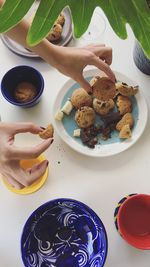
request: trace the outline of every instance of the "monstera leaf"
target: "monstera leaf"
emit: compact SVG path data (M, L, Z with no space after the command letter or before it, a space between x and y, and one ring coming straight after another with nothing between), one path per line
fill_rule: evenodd
M32 5L35 1L36 0L28 0L24 1L20 0L6 0L5 4L4 5L0 10L0 33L5 32L11 28L19 22L26 14Z
M150 59L150 10L146 0L78 0L41 0L39 7L37 11L34 19L27 36L27 41L30 46L33 46L39 43L48 33L57 17L61 11L64 7L68 6L72 15L74 27L74 33L75 37L79 38L87 29L91 19L94 9L98 6L102 8L108 19L113 29L118 36L123 39L127 38L126 24L130 25L137 39L143 48L146 54ZM34 1L35 0L17 0L9 1L11 0L6 0L3 6L0 11L0 30L1 33L6 31L18 23L24 16L30 8Z

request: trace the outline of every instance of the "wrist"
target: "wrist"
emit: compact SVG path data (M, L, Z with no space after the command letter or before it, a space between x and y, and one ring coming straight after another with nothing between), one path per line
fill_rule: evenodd
M56 55L57 54L56 50L56 46L52 44L46 39L45 38L42 42L37 45L33 47L29 47L29 49L30 49L37 54L45 61L49 64L55 67Z
M48 41L46 40L43 41L47 41L47 43L43 44L43 48L42 51L43 51L42 55L40 55L46 62L54 67L59 70L61 68L62 68L65 62L66 57L67 59L66 53L66 49L68 49L60 46L54 45ZM42 43L41 46L42 48ZM39 55L39 52L38 53Z
M60 46L52 45L51 52L52 50L51 54L52 53L53 66L62 72L62 68L63 69L65 65L66 67L70 65L71 68L70 61L70 56L72 56L72 53L71 48ZM49 56L49 61L50 59L50 58ZM49 62L50 64L52 63L50 62ZM48 55L50 56L50 54Z

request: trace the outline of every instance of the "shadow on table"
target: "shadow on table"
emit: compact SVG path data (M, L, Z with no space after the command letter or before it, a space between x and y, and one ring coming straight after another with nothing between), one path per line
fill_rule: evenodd
M148 263L150 260L150 256L149 251L141 250L139 250L135 248L130 246L126 243L122 244L119 241L118 245L118 249L116 245L116 254L113 253L112 256L110 252L110 255L109 253L105 264L105 267L120 267L120 266L124 267L138 266L146 267L150 265ZM121 257L118 256L118 250L120 251L121 255L120 255ZM110 246L109 249L111 249ZM130 266L129 264L130 261Z

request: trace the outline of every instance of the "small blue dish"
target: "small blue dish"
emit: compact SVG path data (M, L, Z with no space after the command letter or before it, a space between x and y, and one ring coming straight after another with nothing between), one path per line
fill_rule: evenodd
M55 199L44 204L34 211L27 221L24 227L21 239L21 249L22 259L25 267L103 267L106 259L108 246L106 230L100 218L96 215L94 211L84 204L75 200L69 199Z
M23 66L25 65L21 66L18 66L11 69L6 73L2 79L1 84L1 91L4 98L9 102L14 105L26 108L31 107L35 105L40 101L44 88L44 80L40 72L34 68L33 68L29 66ZM14 96L14 91L19 83L21 83L22 82L28 82L34 85L37 91L37 93L35 97L30 101L29 102L21 103L16 100Z

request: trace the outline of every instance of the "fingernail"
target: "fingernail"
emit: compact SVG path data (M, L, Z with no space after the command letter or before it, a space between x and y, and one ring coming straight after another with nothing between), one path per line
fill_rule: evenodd
M49 164L49 161L47 161L46 166L50 165Z
M51 141L51 145L54 141L54 140L53 138Z
M88 93L89 95L93 95L91 94L94 92L90 91Z
M41 129L44 130L47 128L43 128L45 127L40 126Z

